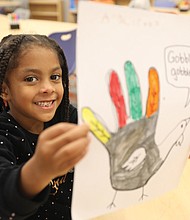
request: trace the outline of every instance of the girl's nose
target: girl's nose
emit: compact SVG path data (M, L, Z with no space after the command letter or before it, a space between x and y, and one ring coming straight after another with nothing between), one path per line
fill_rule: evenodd
M40 93L51 93L55 91L55 89L51 82L46 82L48 81L44 82L41 86L40 91Z

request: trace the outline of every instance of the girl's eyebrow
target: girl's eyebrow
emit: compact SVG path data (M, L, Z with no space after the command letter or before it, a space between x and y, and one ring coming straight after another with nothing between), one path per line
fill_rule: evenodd
M34 68L30 67L32 68L28 67L24 69L24 72L32 72L36 73L41 72L41 70L36 68ZM52 72L59 70L62 70L60 66L58 66L51 69Z
M60 66L56 67L55 66L52 70L52 71L61 70L62 70Z

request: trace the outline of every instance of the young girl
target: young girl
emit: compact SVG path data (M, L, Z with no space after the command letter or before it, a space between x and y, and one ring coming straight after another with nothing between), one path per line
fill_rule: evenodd
M73 168L77 162L81 160L86 153L88 147L89 141L88 135L89 129L87 125L76 125L77 121L77 111L69 102L68 75L68 70L64 54L60 47L52 40L45 36L39 35L10 35L2 39L0 46L0 105L1 109L0 120L0 219L23 219L42 220L71 219L71 204L73 180Z

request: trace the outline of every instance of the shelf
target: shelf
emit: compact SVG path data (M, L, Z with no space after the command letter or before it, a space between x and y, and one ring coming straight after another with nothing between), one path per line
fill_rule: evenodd
M53 17L51 16L57 17L58 15L58 13L56 12L49 12L40 11L36 12L33 12L31 13L33 17L34 16L43 16L41 17L46 16L49 17L47 16Z
M37 0L30 0L29 3L29 4L31 15L30 17L33 19L37 19L52 20L62 21L63 19L63 15L62 0L45 0L41 1Z

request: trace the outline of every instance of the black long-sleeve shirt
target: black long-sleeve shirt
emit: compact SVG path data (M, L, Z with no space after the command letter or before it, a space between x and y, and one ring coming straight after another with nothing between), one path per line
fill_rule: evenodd
M30 133L19 125L10 114L4 112L0 114L0 220L7 220L9 219L18 220L26 219L31 220L58 220L60 219L71 220L71 202L73 182L74 171L72 170L65 176L54 179L45 189L34 198L32 200L25 198L19 190L19 177L22 166L31 158L34 153L36 145L38 139L38 135ZM77 123L77 110L73 107L71 107L70 116L70 123Z

